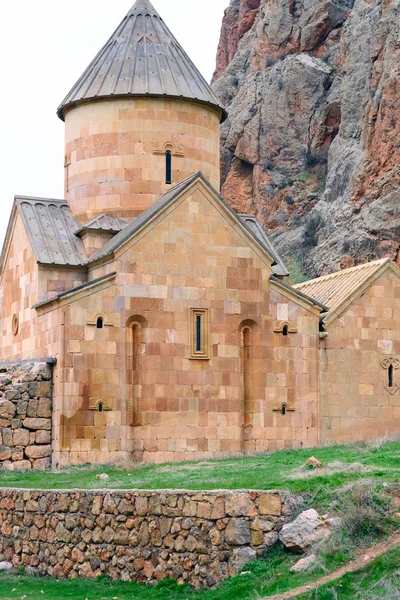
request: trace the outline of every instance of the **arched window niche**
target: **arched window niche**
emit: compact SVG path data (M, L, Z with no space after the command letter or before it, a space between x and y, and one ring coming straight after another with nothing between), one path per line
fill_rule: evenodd
M138 426L142 424L142 414L143 410L142 403L142 386L143 358L145 351L145 337L144 333L147 326L147 322L145 318L139 315L136 315L129 318L126 324L126 374L127 402L128 420L130 425L134 426Z
M254 339L258 326L256 322L251 320L246 320L240 324L240 340L241 346L240 350L241 362L241 374L242 404L243 412L246 413L252 412L254 407Z

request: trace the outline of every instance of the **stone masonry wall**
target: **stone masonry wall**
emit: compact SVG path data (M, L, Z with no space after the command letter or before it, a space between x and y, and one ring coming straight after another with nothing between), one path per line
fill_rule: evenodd
M278 531L297 506L295 501L287 492L227 491L204 492L172 491L34 491L1 489L0 494L0 561L9 561L17 568L24 566L32 573L63 578L92 577L105 574L115 579L155 582L168 578L175 578L181 583L187 582L197 588L210 588L226 577L236 574L247 562L254 560L278 540Z
M0 364L0 468L12 470L17 469L45 469L51 467L52 438L52 364L44 362L35 362Z

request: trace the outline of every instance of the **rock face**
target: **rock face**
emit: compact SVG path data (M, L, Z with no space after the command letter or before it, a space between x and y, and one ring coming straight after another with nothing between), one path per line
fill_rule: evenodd
M312 276L385 256L398 260L400 225L399 159L400 155L400 106L398 102L400 58L400 6L397 0L307 0L300 2L289 0L231 0L223 22L213 89L229 109L229 118L222 126L222 194L238 211L255 213L274 235L275 245L286 259L295 257L303 271Z
M270 492L123 491L48 491L4 490L0 491L0 566L4 560L16 568L25 567L31 574L50 575L58 578L95 577L103 574L115 579L155 583L168 577L198 588L211 588L228 576L234 575L248 563L263 555L267 547L277 541L280 530L295 506L294 498L285 492ZM266 514L260 510L267 505L281 507L281 514ZM241 509L232 511L236 503Z
M42 470L51 467L52 413L52 365L45 362L28 362L22 363L9 364L0 367L0 469L17 470L35 469Z
M317 543L322 541L328 537L332 530L332 523L328 520L320 517L317 511L312 509L302 512L293 522L284 525L279 535L280 541L289 549L296 552L303 552L307 550Z

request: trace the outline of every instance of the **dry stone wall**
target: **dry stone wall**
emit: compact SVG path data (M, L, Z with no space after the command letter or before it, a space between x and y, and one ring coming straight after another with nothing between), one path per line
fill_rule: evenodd
M52 438L52 364L47 362L28 362L0 365L0 468L12 470L17 469L45 469L51 467Z
M248 562L254 560L278 540L278 533L297 506L294 498L284 492L268 492L246 491L242 492L134 491L31 491L2 489L0 493L0 561L12 562L15 568L24 567L31 573L62 578L93 577L104 574L116 579L156 582L170 577L198 588L210 588L226 577L236 574Z

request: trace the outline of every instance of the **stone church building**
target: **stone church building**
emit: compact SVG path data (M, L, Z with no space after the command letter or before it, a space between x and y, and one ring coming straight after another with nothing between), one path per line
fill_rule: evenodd
M400 430L400 272L387 258L291 287L286 282L288 271L255 216L238 214L220 197L220 123L227 118L226 111L148 0L138 0L59 107L58 116L65 124L65 200L16 196L1 257L1 357L2 362L54 358L52 432L54 465L132 458L139 461L160 462L199 459L384 436Z

